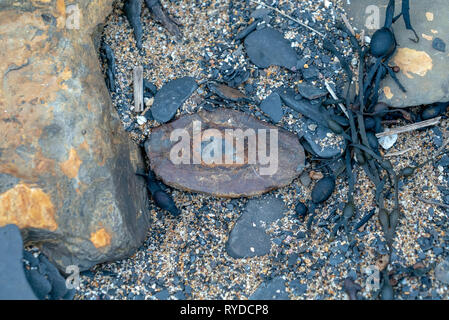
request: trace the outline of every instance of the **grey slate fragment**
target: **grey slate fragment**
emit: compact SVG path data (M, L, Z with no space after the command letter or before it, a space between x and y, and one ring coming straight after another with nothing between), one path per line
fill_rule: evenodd
M265 255L269 253L271 248L271 238L265 233L265 228L282 217L285 210L285 206L282 200L273 196L270 196L259 199L253 199L249 200L244 212L238 220L230 234L226 247L227 253L234 258L239 258L259 256Z
M266 68L273 64L291 69L295 66L298 59L296 52L291 46L290 42L284 38L280 32L272 28L267 27L260 30L255 31L251 33L246 37L244 42L247 53L251 61L260 68Z
M196 81L191 77L183 77L171 81L164 85L156 94L152 108L150 110L155 120L161 123L165 123L171 120L177 111L190 96L198 87Z
M273 93L265 99L260 105L261 110L265 113L272 119L274 123L278 123L282 118L284 114L282 107L282 102L280 97L278 93Z
M309 100L313 100L327 95L327 91L323 89L318 88L318 87L307 84L299 84L298 87L299 93L305 98Z

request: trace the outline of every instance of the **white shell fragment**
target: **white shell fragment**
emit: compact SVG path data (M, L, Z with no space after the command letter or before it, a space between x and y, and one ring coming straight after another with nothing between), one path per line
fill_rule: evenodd
M394 135L385 136L378 139L379 143L385 151L391 148L396 142L398 138L398 135L396 134L392 134Z

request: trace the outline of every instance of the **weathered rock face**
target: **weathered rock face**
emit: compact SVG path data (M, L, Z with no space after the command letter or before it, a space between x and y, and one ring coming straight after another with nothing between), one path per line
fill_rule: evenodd
M405 29L405 25L402 17L393 26L398 46L398 50L391 60L391 65L398 65L401 69L398 78L406 89L407 93L402 92L390 77L382 82L380 100L395 107L403 107L449 101L448 51L442 52L435 49L432 44L435 38L439 38L449 45L448 20L449 8L446 0L436 0L432 1L410 1L410 12L412 24L420 38L419 44L408 40L414 37L413 32ZM361 0L353 1L349 4L345 1L343 3L353 26L360 30L365 29L367 35L372 36L378 26L383 27L385 19L385 9L389 0ZM396 9L395 14L400 14L401 1L396 1ZM379 12L380 19L376 19ZM380 25L375 26L379 20Z
M254 196L287 185L302 172L305 160L304 151L296 136L282 129L258 120L247 114L229 109L220 108L213 112L203 110L198 113L182 117L177 120L154 129L145 146L152 170L166 184L183 190L211 194L216 196L229 197ZM246 133L249 138L241 138ZM240 137L238 141L235 137Z
M44 253L64 272L65 266L74 264L84 269L101 262L122 258L133 252L144 240L148 223L145 215L147 198L144 182L133 174L142 168L143 164L138 149L130 142L122 129L111 103L100 68L92 37L93 32L111 10L112 0L102 1L76 1L76 8L66 8L63 0L22 2L18 6L16 1L3 1L0 7L0 128L2 135L0 142L0 226L12 223L17 225L22 231L25 242L36 242L40 244ZM76 9L79 14L79 26L76 20Z

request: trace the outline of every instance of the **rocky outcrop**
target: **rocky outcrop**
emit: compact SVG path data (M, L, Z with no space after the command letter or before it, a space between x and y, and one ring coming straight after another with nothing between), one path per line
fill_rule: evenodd
M69 265L78 265L82 271L98 263L126 257L139 247L145 237L148 224L146 214L147 194L143 180L135 177L135 172L143 169L143 163L138 149L125 134L113 109L100 67L92 36L111 9L112 0L100 1L79 0L71 5L62 0L20 1L1 1L0 10L0 111L0 225L15 224L21 229L25 242L37 242L45 254L62 270Z

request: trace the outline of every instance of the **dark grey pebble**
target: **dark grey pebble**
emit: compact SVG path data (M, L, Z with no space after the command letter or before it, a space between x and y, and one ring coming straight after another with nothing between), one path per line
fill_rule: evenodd
M171 120L177 111L190 96L198 87L196 81L191 77L185 77L173 80L165 84L156 94L152 108L150 108L153 118L160 123L165 123Z
M280 97L278 93L273 93L265 99L260 105L261 110L266 114L272 119L274 123L278 123L282 118L284 114L282 107L282 102Z
M244 211L236 223L230 234L226 246L226 250L229 255L234 258L239 258L259 256L265 255L269 253L271 248L271 238L265 233L265 226L276 221L282 217L285 210L285 206L282 200L273 196L270 196L258 199L252 199L248 202Z
M441 39L439 38L435 38L433 41L432 45L434 49L439 51L444 52L446 51L446 46L445 42Z
M291 46L290 42L284 38L280 32L272 28L266 27L266 28L252 32L246 37L244 42L247 53L252 63L253 63L260 68L266 68L273 64L291 69L295 66L298 59L295 51Z

